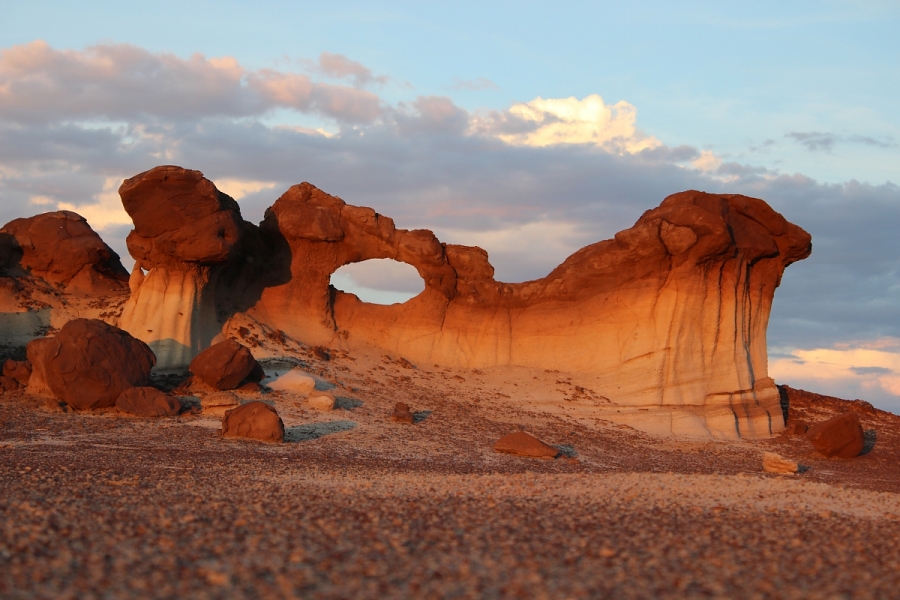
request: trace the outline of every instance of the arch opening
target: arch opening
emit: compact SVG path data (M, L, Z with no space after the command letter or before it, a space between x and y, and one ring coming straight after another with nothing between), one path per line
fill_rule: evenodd
M423 279L412 265L391 259L371 259L342 266L330 276L331 285L341 291L354 294L362 301L373 304L388 305L406 302L423 291L425 287Z

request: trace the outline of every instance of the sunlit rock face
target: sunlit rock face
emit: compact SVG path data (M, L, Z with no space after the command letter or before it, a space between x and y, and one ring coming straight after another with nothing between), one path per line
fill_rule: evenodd
M157 356L157 368L184 367L199 352L209 346L221 329L216 310L216 282L223 267L233 262L239 251L244 225L237 203L232 198L221 192L199 172L172 166L160 166L126 180L118 190L124 207L134 222L134 229L127 238L128 249L137 262L129 282L131 294L118 323L120 327L148 344Z
M115 313L128 294L128 274L117 255L100 237L80 215L69 211L56 211L11 221L0 229L0 346L21 347L52 328L58 329L70 320L78 317L103 318Z
M128 241L130 251L148 273L134 271L133 292L119 325L154 346L162 365L184 365L216 336L233 316L241 315L308 344L354 349L380 349L418 363L465 368L521 367L588 374L613 406L647 408L668 410L668 431L728 438L769 436L784 427L778 392L767 372L766 330L773 297L786 266L810 254L810 236L755 198L690 191L672 195L616 237L579 250L543 279L517 284L496 282L485 250L441 243L431 231L397 229L392 220L368 208L352 206L306 183L291 187L268 209L259 229L241 220L236 204L197 172L161 166L124 182L120 194L136 224ZM343 265L380 257L413 265L426 284L424 291L404 304L371 305L329 286L330 276Z

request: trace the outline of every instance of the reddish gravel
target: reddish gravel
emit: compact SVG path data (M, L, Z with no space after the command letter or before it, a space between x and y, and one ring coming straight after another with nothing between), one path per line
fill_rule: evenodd
M754 443L691 443L662 440L614 426L593 430L558 418L527 415L529 431L578 457L539 461L493 453L491 444L510 429L511 415L484 403L422 392L415 379L392 393L358 389L365 402L347 403L329 415L307 414L305 424L285 423L290 442L277 446L224 440L198 416L151 420L121 418L112 413L50 412L39 399L13 394L0 397L0 598L182 597L201 598L383 598L779 597L894 597L900 578L900 418L855 404L788 389L792 413L811 422L856 406L865 430L876 430L876 443L865 456L850 460L819 458L804 438L783 436ZM774 450L811 468L795 477L765 475L760 467L763 450ZM391 410L398 399L407 402L422 414L415 425L390 423Z

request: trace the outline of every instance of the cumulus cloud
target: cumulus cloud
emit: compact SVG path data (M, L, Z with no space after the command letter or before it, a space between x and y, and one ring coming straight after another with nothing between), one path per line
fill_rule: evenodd
M537 98L529 102L515 104L504 113L495 114L476 123L475 128L483 132L492 133L509 145L540 147L568 144L584 144L596 146L619 153L635 153L661 146L661 142L655 138L644 134L635 127L637 109L626 101L620 101L611 106L606 104L601 96L594 94L580 100L573 97L554 99Z

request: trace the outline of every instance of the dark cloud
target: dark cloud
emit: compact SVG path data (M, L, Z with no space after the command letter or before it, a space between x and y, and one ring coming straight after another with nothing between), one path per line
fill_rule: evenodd
M810 151L823 151L830 152L837 143L852 143L885 148L897 147L896 143L889 139L883 140L879 140L871 137L859 135L841 136L832 133L812 132L792 132L785 135L785 137L792 138Z

